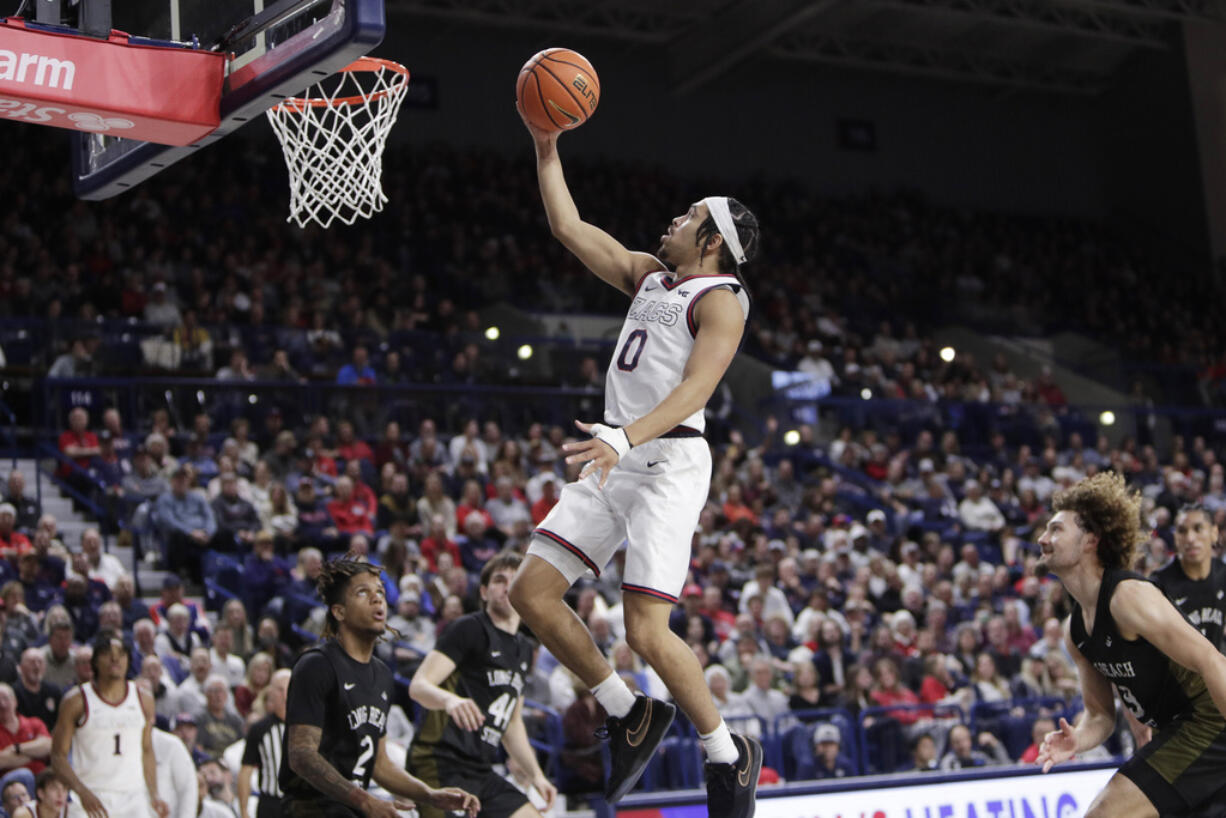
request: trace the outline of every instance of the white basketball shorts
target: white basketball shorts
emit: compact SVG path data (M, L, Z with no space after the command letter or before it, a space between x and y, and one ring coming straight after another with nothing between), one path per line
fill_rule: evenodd
M613 469L602 490L597 474L563 487L558 502L538 527L528 551L557 568L571 584L590 570L597 578L623 542L628 541L622 589L677 602L690 566L693 535L709 492L712 462L708 443L703 437L656 438L630 450Z

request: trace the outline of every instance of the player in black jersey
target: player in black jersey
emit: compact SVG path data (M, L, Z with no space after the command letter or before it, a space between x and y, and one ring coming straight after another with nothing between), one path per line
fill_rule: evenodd
M520 618L509 603L508 590L523 557L514 551L505 551L486 562L479 581L484 610L458 618L443 631L415 675L409 689L412 699L430 711L415 737L407 759L408 770L432 786L456 785L480 796L482 818L539 818L540 814L524 794L491 769L502 746L524 775L524 784L533 786L551 808L557 790L545 777L530 746L522 717L522 691L533 660L531 641L519 631ZM422 818L443 818L439 809L419 808Z
M1129 491L1122 477L1105 471L1054 495L1054 514L1039 540L1041 556L1036 572L1056 574L1072 599L1072 610L1065 627L1066 643L1079 668L1085 711L1074 728L1061 718L1059 729L1045 735L1037 760L1046 770L1104 742L1113 732L1116 724L1113 685L1136 720L1153 728L1153 738L1119 769L1084 814L1089 818L1122 818L1177 815L1226 803L1223 771L1226 767L1226 660L1179 612L1152 582L1131 570L1137 545L1147 539L1141 524L1139 495Z
M387 605L377 566L342 558L326 564L316 587L327 608L323 646L306 651L294 664L288 692L285 743L280 774L283 818L356 818L363 813L370 818L398 818L398 810L413 806L405 801L387 802L366 792L371 779L397 797L475 816L481 807L477 797L456 788L436 789L407 774L388 758L384 746L387 715L394 686L390 669L372 654L375 643L386 629Z
M1214 547L1219 533L1209 510L1197 505L1183 507L1176 516L1175 533L1176 558L1153 574L1153 579L1173 603L1206 638L1221 651L1226 652L1223 642L1223 615L1226 610L1226 565L1214 557Z

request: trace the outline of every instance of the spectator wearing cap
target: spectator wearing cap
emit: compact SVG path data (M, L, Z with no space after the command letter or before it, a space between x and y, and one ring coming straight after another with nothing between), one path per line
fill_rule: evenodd
M211 757L198 745L199 732L195 715L188 711L182 711L174 718L172 724L173 733L180 739L190 754L193 764L198 766L206 762Z
M62 593L62 604L71 618L75 638L81 641L90 641L98 629L98 610L100 605L109 599L109 591L100 580L90 580L85 574L78 571L69 576L65 581ZM75 557L78 569L84 569L84 555L79 553Z
M886 514L880 509L873 509L868 512L865 519L865 523L867 527L868 545L870 550L885 554L890 553L895 538L892 532L888 529Z
M122 482L131 470L131 463L120 456L115 446L114 434L108 429L104 428L97 433L99 453L90 459L88 470L90 477L104 490L108 497L122 497Z
M697 612L711 622L715 633L716 639L722 642L728 638L735 628L736 618L734 614L724 606L723 595L721 589L713 584L702 588L702 602Z
M33 548L32 543L26 535L16 530L17 510L13 504L6 502L0 505L0 557L11 560L23 554L32 552Z
M63 691L45 679L46 667L46 659L43 650L37 647L28 647L21 654L16 683L14 690L17 700L17 708L21 715L39 719L49 730L53 730L57 719Z
M816 726L813 733L814 763L812 778L819 780L846 777L854 774L850 762L841 751L841 735L839 730L834 724L824 723Z
M189 478L186 469L177 468L172 477L170 491L160 496L156 502L154 517L163 538L164 556L170 569L177 573L184 571L196 582L202 581L200 557L217 532L217 524L214 512L203 495L189 490Z
M24 474L15 469L9 473L6 483L4 501L14 506L16 513L15 525L18 530L27 531L34 529L41 514L41 507L36 499L26 495L26 484Z

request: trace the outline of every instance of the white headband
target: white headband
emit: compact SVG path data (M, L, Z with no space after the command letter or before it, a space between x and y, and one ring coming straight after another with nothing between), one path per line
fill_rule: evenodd
M720 234L738 264L745 264L746 258L737 233L735 223L731 215L727 197L719 196L705 197L702 202L706 204Z

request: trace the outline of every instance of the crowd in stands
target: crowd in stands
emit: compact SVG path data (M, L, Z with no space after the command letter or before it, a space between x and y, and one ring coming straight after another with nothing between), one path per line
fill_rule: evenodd
M1171 557L1173 515L1184 503L1201 502L1226 532L1222 453L1203 437L1176 437L1169 452L1142 438L1114 442L1064 417L1065 397L1046 374L1023 380L1004 361L940 360L926 316L949 318L952 299L972 318L1036 331L1079 326L1142 360L1195 367L1206 402L1220 402L1226 367L1221 326L1193 310L1192 280L1151 274L1103 230L1088 225L947 210L904 195L832 201L792 185L756 181L737 191L774 235L750 280L757 304L744 349L765 362L829 379L838 395L914 398L916 408L899 424L800 425L795 444L782 434L796 418L768 418L759 430L719 427L709 503L694 534L692 570L670 624L694 649L727 722L791 750L770 759L787 780L904 770L948 769L1034 760L1034 737L1078 705L1078 679L1058 633L1069 606L1058 582L1035 574L1034 537L1047 518L1052 492L1105 468L1121 471L1142 491L1153 536L1138 568L1151 572ZM117 407L72 407L58 441L58 480L97 502L100 527L67 544L16 471L8 476L0 509L0 721L12 738L52 726L62 690L89 678L88 641L100 627L121 627L134 647L133 674L155 694L160 724L178 736L199 767L208 799L232 810L233 747L262 708L270 677L318 634L322 618L313 584L325 559L348 552L382 565L397 636L381 654L406 679L449 621L478 607L477 572L501 548L522 549L577 469L559 456L570 431L549 421L505 427L476 406L471 417L424 417L409 428L361 401L314 415L245 407L124 419ZM625 304L565 254L544 228L529 152L512 158L440 147L388 154L384 182L391 201L382 217L347 231L292 231L283 224L284 191L271 154L242 141L197 156L105 206L72 201L64 178L9 186L24 191L0 219L0 312L48 319L50 338L25 361L57 378L139 370L152 364L240 383L257 379L365 384L497 382L506 368L487 352L476 310L502 300L533 309L618 312ZM647 247L676 208L704 192L699 185L650 168L575 162L572 180L584 215L633 245ZM601 768L592 733L605 717L592 695L542 649L526 695L560 715L562 786L575 793L599 789ZM640 691L668 694L624 642L618 559L570 600L616 668ZM137 595L133 575L102 548L105 534L130 540L169 573L152 605ZM157 328L165 345L126 363L112 356L97 318L131 319ZM954 424L923 407L953 400L1016 407L1034 420L1023 436L989 413ZM53 165L32 140L18 144L1 180ZM550 381L601 389L599 361L589 357ZM391 738L408 741L412 709L405 697ZM0 755L36 773L46 758L8 754L0 731ZM1073 288L1101 298L1056 298Z
M58 321L25 362L63 376L137 369L149 364L230 378L335 379L344 366L341 382L495 381L509 371L473 348L475 310L504 301L532 311L622 312L623 297L591 276L547 234L528 145L509 155L437 145L387 152L383 177L389 201L384 214L351 229L292 229L284 220L285 185L276 152L258 140L239 137L183 162L120 198L97 204L72 200L64 175L16 185L15 176L61 165L62 144L25 128L12 145L11 161L0 180L26 192L0 223L0 313ZM822 353L847 388L880 380L881 394L919 396L917 378L927 390L945 388L924 375L936 363L922 342L935 324L959 321L1028 335L1069 328L1116 346L1132 361L1197 373L1181 384L1149 382L1148 393L1168 403L1223 402L1226 338L1205 304L1212 282L1150 266L1126 240L1094 224L952 209L904 193L832 199L790 182L685 179L655 167L592 160L573 162L570 179L582 213L631 246L651 249L664 223L709 186L730 187L759 215L767 241L747 279L756 299L746 350L785 369ZM121 335L98 327L98 319L131 319L160 333L165 341L131 357L117 354ZM1043 386L981 378L964 389L1008 396ZM368 369L350 358L359 343L371 351ZM1068 291L1096 293L1096 298L1057 298ZM442 342L412 343L426 333Z
M715 448L711 496L693 538L692 572L670 623L702 661L710 686L729 725L794 747L775 758L787 779L1032 761L1039 727L1080 707L1077 676L1058 627L1069 606L1058 581L1035 575L1036 539L1054 492L1102 469L1120 470L1142 491L1153 540L1141 552L1139 570L1152 571L1171 558L1174 514L1186 503L1202 503L1226 532L1226 490L1219 453L1203 439L1177 440L1163 458L1152 446L1051 431L1036 450L994 434L986 451L964 454L956 432L922 430L912 437L845 428L824 442L807 426L794 446L784 442L772 418L750 442L739 431ZM347 552L381 564L398 637L380 650L399 675L409 678L443 626L478 606L477 574L486 560L503 547L522 550L579 465L567 466L559 454L567 432L537 424L514 431L475 417L449 430L428 419L408 433L390 420L379 435L363 440L346 418L313 417L303 428L257 429L239 417L226 433L174 428L160 411L137 433L127 431L118 410L106 410L97 424L79 407L61 441L67 472L113 498L120 530L173 572L150 608L133 595L132 580L91 531L67 549L14 471L0 513L1 678L12 682L27 715L55 719L43 704L89 671L80 648L99 627L118 625L130 634L140 660L133 670L152 682L162 718L198 731L196 755L214 755L240 737L269 675L318 634L322 616L312 585L325 558ZM592 733L604 715L587 690L542 649L526 695L560 714L567 790L597 790L601 773ZM577 585L571 601L616 669L640 690L667 697L661 681L625 644L619 599L619 557L595 580ZM187 601L204 592L210 613Z

